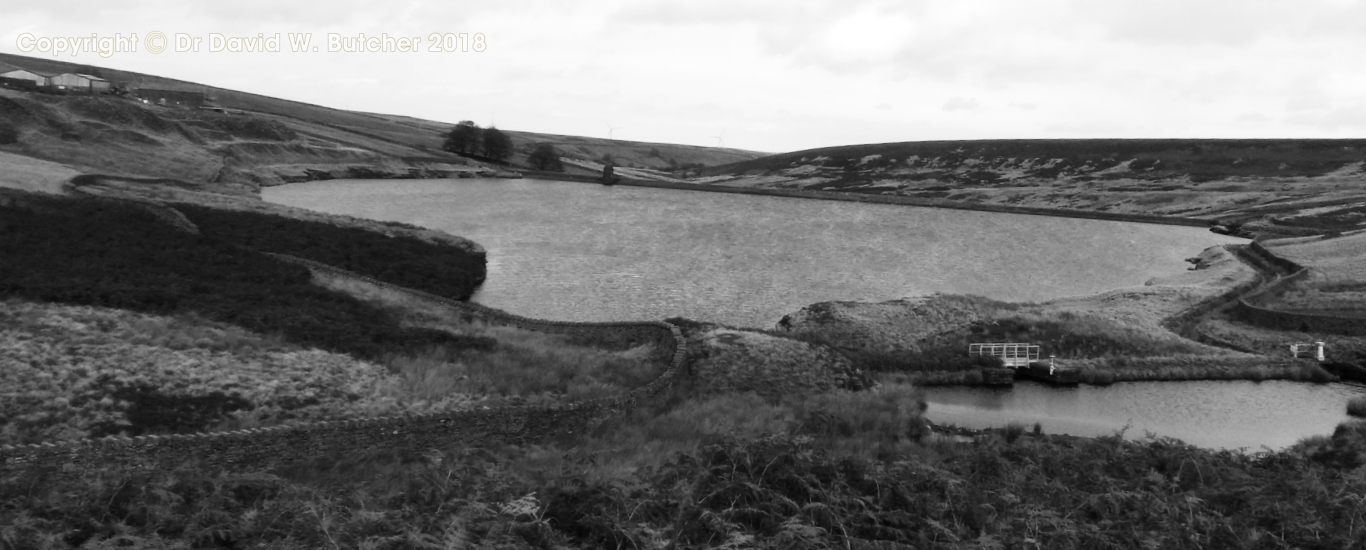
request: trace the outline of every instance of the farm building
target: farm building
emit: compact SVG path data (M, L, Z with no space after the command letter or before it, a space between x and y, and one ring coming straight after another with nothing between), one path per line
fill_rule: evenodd
M21 69L17 69L6 72L0 74L0 78L17 81L23 81L32 82L34 86L49 86L53 77Z
M77 74L89 80L91 93L106 93L111 91L112 83L105 79L95 76L83 74Z
M89 93L106 92L110 90L110 84L108 81L98 77L88 75L73 73L64 73L50 78L50 85L62 89Z
M138 88L134 93L134 95L145 100L150 103L161 105L199 108L205 101L205 94L201 92L170 90L150 88Z

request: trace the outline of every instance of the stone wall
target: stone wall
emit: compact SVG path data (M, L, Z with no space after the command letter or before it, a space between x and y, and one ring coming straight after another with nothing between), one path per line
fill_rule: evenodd
M1233 318L1248 324L1280 330L1348 335L1366 335L1366 319L1297 312L1275 309L1267 306L1295 283L1307 277L1309 273L1308 269L1290 260L1277 256L1254 241L1247 248L1282 275L1266 286L1239 299L1228 312Z
M145 470L171 468L190 460L210 469L239 471L262 470L323 456L340 456L374 450L418 450L458 443L472 445L534 441L554 435L583 432L605 419L626 412L674 383L682 369L687 345L677 326L663 322L580 323L536 320L393 285L309 260L273 254L278 259L366 282L442 304L492 322L539 331L565 334L599 345L624 349L651 342L656 344L657 358L667 364L660 377L623 395L546 407L507 407L417 415L354 419L236 431L166 436L116 437L68 442L0 447L0 476L75 476L110 463Z
M1200 335L1195 333L1194 328L1203 317L1218 309L1235 302L1242 296L1267 283L1271 278L1267 271L1274 269L1259 253L1250 249L1252 245L1261 246L1254 243L1248 245L1225 245L1224 248L1242 261L1256 268L1257 276L1252 280L1236 285L1213 297L1200 302L1164 320L1161 326L1185 337L1200 341ZM1221 342L1210 342L1220 346Z
M1340 317L1287 311L1269 308L1265 305L1285 291L1294 283L1308 276L1308 268L1276 255L1257 242L1251 242L1246 245L1225 245L1227 249L1244 262L1255 268L1259 275L1252 281L1238 285L1166 319L1162 324L1166 328L1193 340L1247 352L1253 351L1200 332L1196 326L1203 317L1217 309L1229 306L1228 313L1234 319L1248 324L1281 330L1352 335L1366 335L1366 319Z
M1230 313L1237 319L1248 324L1281 330L1359 336L1366 335L1366 318L1355 318L1285 311L1254 305L1247 298L1235 304Z

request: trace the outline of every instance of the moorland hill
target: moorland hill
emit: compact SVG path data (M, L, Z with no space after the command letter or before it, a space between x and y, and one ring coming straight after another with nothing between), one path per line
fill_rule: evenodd
M908 142L841 146L790 152L709 168L702 181L730 186L815 190L914 197L961 203L1007 205L1134 214L1197 217L1247 225L1259 233L1289 235L1353 230L1366 226L1366 200L1362 199L1363 166L1366 161L1366 140L1288 139L1245 140L1221 139L1070 139L1066 140L997 140Z
M307 180L342 178L448 177L463 175L488 175L525 166L526 156L538 142L554 143L571 170L594 174L609 155L619 165L644 169L712 165L755 158L762 154L739 150L507 131L515 152L507 163L491 163L442 151L444 135L455 124L408 117L355 112L140 73L1 53L0 65L49 74L75 72L102 77L125 89L151 88L205 94L204 108L195 109L149 104L120 94L58 95L0 88L0 151L53 162L78 172L173 179L248 188Z

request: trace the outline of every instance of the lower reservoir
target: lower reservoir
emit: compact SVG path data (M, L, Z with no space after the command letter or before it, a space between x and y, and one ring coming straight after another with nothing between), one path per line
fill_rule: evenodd
M1215 448L1260 450L1262 445L1278 451L1309 435L1330 435L1338 424L1347 420L1346 402L1353 397L1366 394L1366 386L1339 384L1316 384L1282 381L1225 381L1125 382L1108 386L1052 387L1029 381L1019 381L1011 388L952 386L925 387L926 416L936 423L976 429L1002 426L1014 421L1029 427L1038 422L1045 432L1085 436L1109 435L1126 428L1125 438L1142 438L1146 432L1182 440L1196 446Z

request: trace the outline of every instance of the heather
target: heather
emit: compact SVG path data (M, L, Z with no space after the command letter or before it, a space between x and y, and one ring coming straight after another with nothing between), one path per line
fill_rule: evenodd
M190 204L180 204L175 206L206 234L259 251L298 256L402 286L465 301L485 279L485 255L456 247L427 242L411 237L385 235L357 227L348 227L293 219L264 213L223 210Z
M0 257L7 259L0 267L0 294L37 301L110 307L157 314L191 313L267 335L278 335L288 342L375 360L388 353L433 347L454 351L492 348L492 340L465 337L428 329L401 327L393 316L346 296L316 287L307 269L277 261L238 242L207 229L200 236L172 229L143 207L131 203L85 199L60 199L31 196L0 206ZM261 218L282 232L295 227Z

